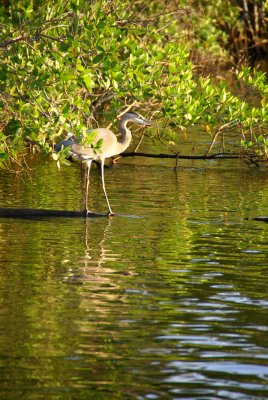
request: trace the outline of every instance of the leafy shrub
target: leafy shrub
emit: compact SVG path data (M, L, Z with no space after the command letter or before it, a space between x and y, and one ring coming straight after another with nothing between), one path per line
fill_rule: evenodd
M141 2L115 1L99 1L73 0L66 4L49 0L45 2L20 0L7 2L2 12L0 47L0 107L1 111L0 140L0 164L4 167L10 167L10 161L22 163L26 143L37 143L47 155L59 137L71 131L77 136L96 124L98 114L104 115L107 120L113 121L117 113L132 105L140 106L144 112L153 113L157 119L165 119L173 128L162 132L162 139L177 142L178 130L185 130L198 123L201 131L212 136L212 145L219 135L234 127L242 140L243 151L248 150L251 142L258 144L258 154L266 158L267 112L267 88L264 75L247 69L237 74L237 80L245 87L258 92L261 100L257 106L252 106L246 98L241 100L228 89L226 84L213 84L209 77L196 77L194 67L189 58L189 52L181 42L179 29L175 32L176 20L173 13L164 11L154 15L149 14L156 3L144 7ZM250 152L255 148L250 145Z

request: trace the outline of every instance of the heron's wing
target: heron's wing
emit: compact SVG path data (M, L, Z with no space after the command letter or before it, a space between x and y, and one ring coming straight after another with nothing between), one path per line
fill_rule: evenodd
M67 139L60 141L62 142L57 143L54 149L57 153L58 152L63 149L67 147L71 147L75 142L75 140L76 140L74 136L72 136Z
M113 149L117 142L116 136L109 130L105 128L98 128L88 132L90 133L92 132L97 134L94 138L92 143L92 147L83 144L76 141L71 145L70 150L72 153L80 157L85 160L88 159L96 159L107 158L114 154ZM99 149L94 149L94 146L101 140L101 145Z
M70 153L81 158L81 160L84 159L84 160L98 158L96 153L93 148L92 148L88 146L84 146L80 144L76 143L74 143L70 148Z
M78 139L73 136L58 143L55 147L55 151L58 152L63 149L69 147L70 149L70 155L76 157L81 160L108 158L117 153L116 149L117 139L113 132L108 129L104 128L99 128L87 132L92 133L96 133L92 143L92 146L83 144L83 139L78 137ZM102 141L99 149L95 150L94 147L100 140Z

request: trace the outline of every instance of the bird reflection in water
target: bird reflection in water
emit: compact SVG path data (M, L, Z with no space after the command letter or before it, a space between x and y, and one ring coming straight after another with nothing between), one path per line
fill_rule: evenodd
M75 269L70 268L67 275L64 279L65 283L80 285L87 284L93 282L96 290L98 286L97 283L100 283L103 289L103 284L107 284L109 287L109 291L112 289L118 289L115 278L113 279L114 274L118 272L113 269L107 267L106 263L117 262L122 259L122 255L112 253L108 246L110 242L110 230L114 219L102 220L104 219L98 219L98 221L86 218L85 220L84 249L84 255L80 258L77 261L79 265L75 265ZM102 236L97 244L99 229L96 229L96 224L101 224L102 227L104 220L106 223L102 233ZM133 274L131 272L125 271L119 273L125 276Z

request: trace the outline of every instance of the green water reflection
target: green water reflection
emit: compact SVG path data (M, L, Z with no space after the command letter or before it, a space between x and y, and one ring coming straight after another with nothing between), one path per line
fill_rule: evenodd
M249 219L257 215L268 215L267 173L232 163L218 163L184 166L175 173L168 163L145 165L142 160L140 166L126 162L106 171L107 188L113 208L122 215L111 219L86 219L0 220L0 397L4 399L241 399L263 399L268 397L268 324L267 320L268 298L268 256L267 225ZM80 209L82 194L79 166L63 167L60 172L51 161L32 161L32 178L16 179L5 173L0 181L0 206ZM90 208L99 211L105 211L105 201L102 194L99 173L96 168L91 175Z

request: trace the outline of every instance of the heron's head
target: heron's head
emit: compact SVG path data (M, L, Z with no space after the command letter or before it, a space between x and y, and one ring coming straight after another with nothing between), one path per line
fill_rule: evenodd
M136 112L132 111L130 111L123 115L121 120L127 122L135 122L139 124L140 125L148 126L153 124L152 122L144 117L140 114Z

